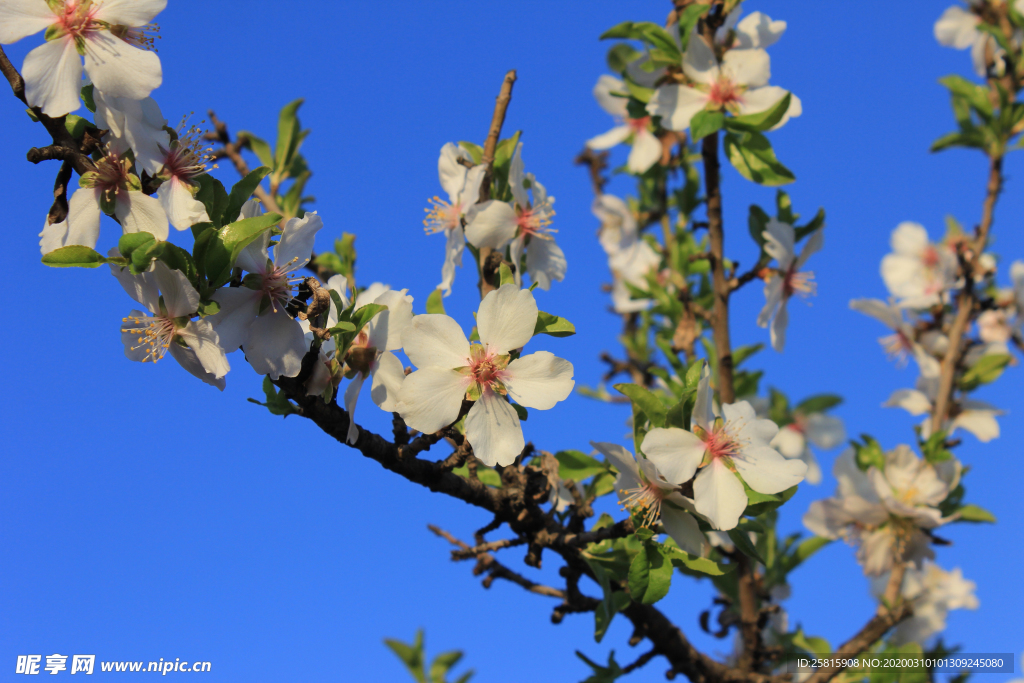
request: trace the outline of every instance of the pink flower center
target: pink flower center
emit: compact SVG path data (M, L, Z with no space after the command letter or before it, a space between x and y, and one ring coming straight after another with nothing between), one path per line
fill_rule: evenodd
M636 119L630 118L626 121L627 126L635 133L639 133L647 130L648 125L650 121L650 117L644 117Z
M165 315L155 316L131 316L123 318L124 327L121 332L137 335L136 346L131 347L132 351L145 349L145 356L142 362L156 362L164 356L177 333L177 327L173 319Z
M470 376L482 387L491 387L496 383L500 383L505 374L505 368L508 360L503 361L497 355L481 346L473 346L470 368Z
M937 250L933 245L929 245L923 252L921 256L921 260L924 265L929 268L935 268L939 263L939 255Z
M289 278L292 262L281 266L271 264L266 273L262 275L260 290L269 299L272 310L276 313L278 306L285 307L293 299L293 288L296 283L302 280L302 278Z
M194 126L184 133L179 133L178 139L172 143L170 150L163 150L165 153L163 169L163 176L177 178L186 182L207 172L206 162L210 159L209 154L213 148L203 148L202 135L204 131Z
M433 234L438 232L449 231L461 225L462 204L450 204L436 196L429 200L431 206L425 209L427 215L424 221L424 226L426 234Z
M723 108L730 104L741 102L740 92L739 88L728 79L721 77L711 84L709 94L709 98L710 102Z
M783 287L784 294L787 298L797 293L803 296L808 296L816 294L816 282L814 282L814 273L810 271L801 272L795 270L796 266L795 262L790 268L784 276Z
M549 237L546 233L551 231L546 229L551 223L550 217L554 212L545 207L539 207L524 209L517 205L516 209L517 215L516 223L519 228L521 235L530 235L545 238Z
M716 427L711 433L707 434L704 441L706 450L708 455L712 460L718 458L735 456L740 451L740 445L731 432L727 429L727 425L723 424Z
M94 16L99 8L90 0L67 0L63 5L63 9L57 15L56 25L66 34L76 38L86 38L93 32L103 28L102 24L95 20Z

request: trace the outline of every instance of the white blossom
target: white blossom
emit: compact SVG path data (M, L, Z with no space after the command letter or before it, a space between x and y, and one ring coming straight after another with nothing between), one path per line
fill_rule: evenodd
M632 147L627 160L627 166L630 171L637 174L644 173L660 160L662 153L662 144L651 130L651 116L632 118L627 111L628 91L625 84L621 80L609 75L602 75L595 86L593 92L595 98L603 109L614 117L618 123L612 130L586 141L587 147L597 150L605 150L627 141L632 137Z
M942 334L919 335L928 342L928 348L916 340L918 336L913 325L907 322L902 308L876 299L857 299L850 302L850 308L874 318L893 330L894 334L879 338L879 342L888 356L902 365L911 355L918 364L921 375L928 377L938 377L940 366L932 352L944 353L948 342Z
M885 454L884 471L872 466L865 472L859 469L853 449L848 449L835 461L834 472L838 485L836 496L812 503L803 520L806 527L819 536L832 539L843 538L859 546L857 557L867 575L876 576L890 570L898 552L902 561L913 561L918 567L925 558L934 559L934 553L929 546L930 540L924 530L929 530L951 521L941 515L938 506L958 484L961 470L960 463L954 458L934 465L920 458L908 446L902 445Z
M801 270L809 257L821 249L823 245L823 229L816 230L807 241L801 254L797 256L795 248L795 231L792 225L771 218L763 234L765 251L777 261L778 267L767 279L764 291L766 303L757 320L758 326L767 327L771 323L770 334L772 346L778 352L783 351L788 320L787 301L795 294L807 296L817 293L813 272Z
M1001 410L987 403L970 399L960 399L951 406L950 413L943 425L943 429L950 437L959 427L969 432L982 442L988 442L998 437L1001 431L995 416L1003 414ZM925 440L931 436L931 415L939 389L939 377L922 377L918 379L916 389L903 389L895 391L883 405L885 407L901 407L914 416L925 415L925 419L921 424L921 435Z
M946 618L949 611L955 609L978 609L979 602L975 594L976 583L964 578L960 567L948 572L932 562L925 561L920 569L910 567L906 570L900 590L903 598L909 602L912 608L912 615L897 625L889 639L892 644L899 645L911 642L923 643L930 637L946 628ZM883 596L889 580L889 573L875 579L872 583L872 591L879 599Z
M441 186L448 195L448 202L437 197L432 198L427 217L424 221L425 230L429 234L443 232L446 236L445 260L442 269L442 280L439 286L446 297L450 294L455 275L455 267L461 267L465 238L462 224L463 217L479 198L480 186L487 168L481 164L468 168L459 160L471 162L471 157L466 151L452 143L446 143L442 148L438 162L438 173Z
M543 350L512 360L510 354L524 346L533 336L538 311L532 292L507 284L485 295L478 310L477 321L480 342L471 344L456 321L446 315L428 314L415 316L402 335L404 352L418 369L404 379L396 409L409 426L424 433L434 433L458 420L463 399L475 401L465 420L465 434L477 458L489 466L511 464L524 448L525 443L518 415L506 397L527 408L546 410L568 397L574 385L572 364Z
M228 353L242 346L247 359L258 374L268 375L273 379L296 376L300 370L302 358L307 348L301 326L285 309L293 297L294 286L299 279L291 274L305 266L310 258L316 233L323 227L322 219L313 211L303 217L288 219L274 251L273 261L268 254L270 231L265 231L240 253L235 265L248 273L241 286L221 288L211 296L220 306L220 311L210 318L221 339L222 346ZM242 217L258 212L258 202L251 200L243 210Z
M10 44L45 29L47 41L27 54L22 71L25 82L25 94L30 106L41 108L44 114L57 117L78 109L82 77L82 56L84 56L85 70L97 90L112 97L143 100L162 82L160 59L152 52L151 21L166 5L166 0L4 0L0 5L0 44Z
M919 224L911 222L903 222L893 231L891 239L892 253L885 256L881 264L881 275L891 294L898 299L901 307L916 309L928 308L943 301L947 290L955 285L957 261L952 251L945 244L932 244L925 228Z
M134 309L122 322L121 332L126 355L129 359L141 362L156 362L168 353L192 374L205 382L223 390L225 386L224 376L231 369L216 332L208 319L189 320L198 310L200 296L182 272L169 269L162 261L155 261L146 272L135 276L126 267L110 264L111 271L129 295L147 309L148 313ZM110 256L120 256L116 249L111 251Z
M111 96L94 89L95 124L98 129L110 131L103 139L109 146L110 150L120 155L132 149L137 167L154 176L159 172L163 163L164 151L170 147L171 137L165 128L167 124L157 103L150 97L139 100Z
M724 110L736 115L754 114L771 109L790 92L779 87L767 85L770 75L770 60L766 51L759 47L732 49L726 51L720 64L709 44L696 31L690 38L683 62L683 71L694 85L670 84L659 87L646 107L651 116L661 116L661 126L677 131L682 131L690 127L691 118L703 110ZM796 96L792 94L788 111L774 128L780 127L791 118L802 114L802 104Z
M722 406L723 418L716 418L712 410L713 398L708 370L706 365L697 388L697 396L692 418L692 432L673 427L652 429L643 440L640 450L657 463L659 469L669 481L687 482L692 478L696 511L709 520L715 529L728 530L736 526L748 503L743 481L754 491L767 494L775 494L796 485L803 480L807 467L802 461L786 459L768 444L778 433L778 428L773 421L757 418L753 407L746 400Z
M798 411L794 415L794 422L780 428L778 434L771 440L770 445L786 458L802 460L807 466L806 482L817 485L821 480L821 469L810 447L810 443L824 450L831 450L846 441L846 434L842 419L819 412L807 414Z
M618 495L621 506L642 518L645 525L649 526L660 520L666 531L686 553L702 556L708 544L693 515L695 511L693 501L680 493L678 488L687 481L678 477L682 473L669 456L668 462L660 457L636 458L626 449L616 444L591 442L594 447L608 459L618 472L614 487Z
M990 50L996 65L996 73L1002 76L1002 59L1005 53L995 40L993 36L978 29L982 20L980 16L972 11L981 4L980 0L968 0L968 9L955 5L946 9L934 25L934 36L941 45L958 49L971 48L972 63L976 74L983 77L987 72L986 52ZM1024 12L1024 0L1015 0L1014 5L1018 12ZM1016 30L1013 38L1018 45L1021 41L1021 32Z
M170 222L177 230L185 230L197 223L210 221L205 206L194 197L200 188L195 179L207 172L206 162L208 149L203 149L202 131L195 127L180 134L166 146L160 148L160 168L156 175L163 180L156 194L168 216Z

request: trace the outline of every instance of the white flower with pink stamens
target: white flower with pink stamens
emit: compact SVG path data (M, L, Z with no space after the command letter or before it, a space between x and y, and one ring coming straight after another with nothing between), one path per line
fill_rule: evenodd
M171 138L165 127L167 123L163 116L157 103L150 97L140 100L114 97L94 89L95 123L97 128L110 131L103 139L111 151L121 155L132 149L137 168L146 171L152 176L157 175L163 164L164 150L170 146Z
M771 323L770 334L772 346L778 352L783 351L788 320L787 301L795 294L809 296L816 293L816 285L813 272L800 270L809 257L821 249L823 242L823 229L816 230L807 241L801 254L797 256L795 250L795 231L792 225L773 219L768 220L767 228L763 233L765 251L777 261L778 267L766 281L764 292L766 303L757 320L758 326L767 327Z
M747 115L765 111L773 107L789 93L780 87L767 85L770 75L770 60L766 50L759 48L729 49L719 63L713 50L698 33L691 35L683 62L683 71L694 85L670 84L659 87L646 107L651 116L660 116L662 126L675 131L686 130L697 113L704 110L729 112L735 115ZM802 114L802 104L793 94L787 112L773 129L779 128L791 118Z
M275 378L296 376L301 368L301 362L307 348L301 326L287 311L286 307L293 297L295 285L303 279L292 274L309 262L316 234L323 226L321 218L313 211L300 218L288 219L271 260L268 254L270 231L266 231L242 251L235 264L248 273L240 287L226 287L218 290L210 297L220 305L220 311L210 319L220 336L222 345L228 353L242 346L247 359L257 373ZM242 218L258 215L258 202L250 200L243 209Z
M195 126L186 131L178 133L175 139L166 147L161 147L161 167L157 175L163 180L156 194L168 216L170 222L177 230L185 230L197 223L210 221L205 206L194 197L199 188L195 180L199 176L206 174L210 149L203 147L203 131Z
M114 153L110 153L95 164L95 170L87 173L79 179L80 188L70 197L68 214L64 221L47 225L41 234L40 248L44 255L62 246L81 245L94 248L98 239L102 213L114 216L121 223L124 233L147 232L159 240L166 240L168 233L168 218L158 199L142 193L140 179L130 172L131 164L128 159Z
M521 283L520 266L522 254L526 250L526 270L541 289L548 290L552 281L563 281L567 266L565 255L555 242L550 228L554 198L547 195L546 190L531 174L525 174L521 155L522 143L518 143L509 167L509 184L514 200L513 204L494 200L474 205L467 217L466 238L474 247L498 249L510 246L510 260L516 267L515 276L517 285ZM532 191L532 202L528 190L528 186Z
M653 458L636 458L626 449L616 444L591 442L592 446L605 455L618 472L614 487L618 494L621 507L640 516L644 525L649 526L660 520L665 530L686 553L701 556L709 544L692 514L694 510L693 501L682 495L678 489L685 481L677 481L679 472L672 461L667 462L664 471L660 467L662 462Z
M956 285L957 258L947 245L931 243L924 226L911 222L902 222L893 232L891 238L892 253L886 255L881 262L881 275L891 294L898 299L900 307L916 309L928 308L945 300L947 291Z
M659 161L662 155L662 144L650 130L651 124L649 116L634 118L630 117L627 109L628 91L624 82L610 75L602 75L593 90L594 97L602 108L622 123L609 131L586 141L587 147L597 150L605 150L627 141L632 136L632 147L627 160L627 167L632 173L642 174Z
M9 44L45 29L47 42L27 53L22 72L25 82L25 94L30 106L41 108L44 114L57 117L78 109L84 56L85 70L97 90L109 96L138 100L146 98L163 81L160 60L151 49L153 42L151 21L166 5L166 0L3 0L0 4L0 43Z
M424 222L425 229L428 234L443 232L447 237L444 263L442 269L442 280L439 286L446 297L450 294L455 275L456 266L461 267L465 240L463 226L463 217L478 200L480 187L487 167L479 165L468 168L463 162L472 163L470 154L453 143L446 143L442 148L438 162L439 181L450 200L445 201L435 196L431 201L431 207Z
M574 385L572 364L543 350L512 360L510 354L524 346L533 336L538 310L533 294L508 283L485 296L479 307L477 321L480 343L470 344L458 323L447 315L429 314L415 316L402 335L403 349L417 369L404 380L396 409L410 427L425 433L434 433L458 420L464 398L475 402L465 420L465 434L477 458L489 466L511 464L526 446L517 413L506 397L527 408L546 410L568 397Z
M804 479L807 467L803 461L786 459L768 444L778 433L778 427L770 420L757 418L753 407L746 400L721 406L724 418L715 418L712 407L713 398L707 365L698 386L696 401L692 416L692 431L672 427L652 429L643 440L640 450L657 463L659 471L670 481L686 482L692 479L696 511L709 520L716 530L734 529L749 502L740 475L750 488L760 493L775 494L796 485Z
M216 332L208 319L189 320L197 311L200 298L184 274L177 270L171 270L163 262L155 261L147 271L139 275L132 275L128 269L112 264L111 271L130 296L148 309L148 314L135 309L123 319L121 331L126 355L131 360L142 362L156 362L168 353L192 374L205 382L222 390L225 386L224 378L230 367ZM116 257L120 255L115 248L109 254Z
M821 469L808 444L812 444L824 450L830 450L845 442L846 434L842 419L819 412L807 414L798 411L794 415L793 422L780 428L778 434L771 440L770 445L786 458L802 460L808 467L805 478L808 483L817 485L821 480Z
M918 335L913 325L906 321L903 308L875 299L854 299L849 303L850 308L874 318L893 330L893 334L879 338L879 342L888 356L900 365L904 365L909 357L913 357L918 364L922 377L937 377L939 373L939 364L935 357L920 343L916 339ZM931 346L944 353L945 337L931 335L921 335L923 339L927 338Z

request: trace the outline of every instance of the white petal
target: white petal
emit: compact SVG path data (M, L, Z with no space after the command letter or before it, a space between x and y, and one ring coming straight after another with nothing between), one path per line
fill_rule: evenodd
M653 116L660 116L662 126L674 131L682 131L689 128L691 119L708 104L709 99L707 94L690 87L682 85L666 85L658 88L645 110Z
M516 287L522 287L521 267L522 263L522 257L525 246L526 234L520 234L512 240L509 246L509 258L510 262L516 265L516 269L514 273L514 278Z
M742 115L748 115L763 112L775 106L789 92L784 89L777 86L763 86L765 87L752 88L741 95L738 104L739 113Z
M904 389L895 391L883 405L885 407L900 407L905 409L912 415L919 415L931 412L932 406L932 402L923 392L909 389Z
M95 17L100 20L129 27L140 27L150 23L166 6L167 0L105 0L97 6Z
M472 205L466 216L467 224L465 230L466 238L475 248L489 247L493 249L503 248L515 235L517 227L517 216L515 211L509 204L495 200L489 200L481 204Z
M779 263L780 268L787 269L795 259L795 231L792 225L770 218L762 235L765 240L764 250Z
M643 174L659 161L662 156L662 145L659 139L646 129L636 133L632 149L627 160L627 166L632 173Z
M210 221L204 205L193 197L187 186L176 177L173 177L159 188L157 195L171 224L178 230L185 230L197 223Z
M169 315L174 318L189 316L196 312L200 299L198 292L193 288L188 279L181 271L170 268L160 260L153 262L152 275L157 286L163 297L165 306Z
M788 323L788 316L787 301L784 297L780 302L770 328L770 338L773 349L778 352L782 352L784 348L786 336L786 331Z
M801 269L808 259L823 248L824 236L824 232L823 228L819 228L809 237L805 243L802 251L796 262L796 269Z
M159 310L159 291L152 279L144 276L132 274L127 267L122 267L115 264L110 264L110 270L129 296L146 307L149 311L153 312ZM111 251L117 256L116 249Z
M58 223L50 223L47 216L43 231L39 233L40 241L40 251L43 256L53 251L64 246L68 231L68 224L67 219Z
M455 267L461 267L465 241L464 233L461 225L447 231L447 235L444 260L442 268L442 280L438 287L442 290L444 296L450 295L455 276Z
M713 429L715 419L713 409L713 393L710 384L710 372L706 363L702 368L701 375L698 385L696 396L695 405L692 415L692 422L706 432L710 433Z
M465 423L467 440L473 447L474 455L488 466L511 465L526 446L517 412L502 397L487 389L470 410Z
M322 352L319 359L315 364L313 371L310 377L305 384L307 391L307 396L321 396L330 384L332 379L331 374L326 362L328 359Z
M292 218L287 221L279 242L275 249L274 261L277 266L283 268L287 266L288 271L297 271L306 265L310 259L314 244L316 234L323 226L323 221L315 212L308 212L301 218Z
M704 442L692 433L678 428L654 428L644 438L641 449L648 459L655 464L659 473L670 483L680 485L690 480L694 475L703 458L706 448Z
M378 360L376 369L372 373L373 380L371 390L371 398L379 407L388 412L395 412L397 408L400 392L406 377L402 364L396 356L389 351L384 351Z
M216 379L223 378L231 368L223 350L219 344L219 338L209 321L204 319L190 321L185 328L179 329L179 335L189 347L204 370Z
M539 351L512 361L507 368L502 378L510 397L522 406L543 410L550 409L557 403L566 399L572 391L574 385L572 364L546 351Z
M349 426L346 437L346 442L350 444L356 443L358 436L358 430L355 420L355 411L361 388L366 377L362 373L358 373L353 377L345 391L344 398L345 408L349 416Z
M894 252L902 255L918 257L929 245L929 239L926 229L920 224L908 221L900 223L891 235L891 246Z
M260 201L255 198L251 198L244 203L241 209L239 219L242 219L256 217L264 213Z
M695 82L703 84L709 84L717 80L720 74L720 70L712 48L708 44L695 30L691 35L683 62L684 73Z
M528 290L519 288L512 284L506 284L486 295L480 305L477 317L477 323L480 341L496 354L505 354L514 349L523 347L531 338L537 322L538 309L533 294Z
M748 86L754 88L766 85L770 77L770 60L768 54L762 49L734 49L726 52L723 58L722 71L735 84Z
M396 290L389 290L375 299L374 303L388 306L387 310L381 312L368 323L368 329L369 345L381 351L392 351L402 348L402 334L412 321L413 315L413 297Z
M396 410L409 426L426 434L432 434L454 422L458 417L469 382L468 378L453 370L427 366L412 373L406 377L399 394Z
M552 281L560 282L564 279L567 269L567 263L564 253L553 238L543 239L535 235L531 237L527 250L526 266L533 282L537 283L539 288L546 291L550 289Z
M979 441L986 443L1000 436L1000 427L995 417L995 413L991 411L975 410L964 410L951 423L951 431L956 428L961 428L973 434Z
M946 9L934 25L934 34L936 39L941 45L953 47L957 49L964 49L971 46L979 34L977 26L981 18L969 12L958 6L953 6Z
M25 83L25 95L30 106L39 106L47 116L58 117L78 109L80 105L79 101L82 69L81 60L71 37L66 37L47 42L29 52L24 61L22 72Z
M720 459L716 458L698 474L694 482L694 494L696 510L710 521L713 527L718 530L734 529L748 502L743 485L735 475L724 465Z
M469 155L455 144L449 142L442 147L438 161L438 171L440 183L452 202L456 201L458 195L464 184L468 169L459 162L460 159L470 160Z
M219 336L220 343L226 352L232 352L247 343L252 326L256 318L262 293L244 287L220 288L210 297L219 304L220 310L209 319Z
M448 369L469 366L470 345L462 329L455 320L445 315L435 314L416 315L402 334L403 349L412 363L418 368L434 367Z
M523 143L519 142L516 147L509 168L508 182L516 203L523 209L529 204L529 199L523 181L525 180L524 165L521 155Z
M758 418L753 406L746 400L722 406L722 412L727 427L741 443L760 446L766 445L777 435L778 427L772 420Z
M779 429L776 436L771 440L770 445L786 458L800 458L806 449L806 440L803 433L788 425Z
M479 193L483 178L486 172L486 166L479 165L469 169L466 175L465 184L457 198L458 204L462 206L464 214L468 206L475 205L479 198Z
M299 373L306 346L301 327L281 307L276 312L269 310L255 320L252 325L248 341L244 349L246 357L258 375L268 375L275 380L282 376L293 377Z
M599 105L610 115L622 118L627 117L627 106L628 98L614 96L610 93L628 94L628 91L624 82L619 79L609 75L601 75L592 92Z
M707 542L694 517L686 512L664 505L662 507L661 520L666 532L673 538L682 550L694 556L701 556Z
M816 446L825 450L830 450L837 447L846 441L846 434L843 422L840 418L820 413L815 413L808 416L806 430L808 440Z
M69 201L69 212L66 220L68 227L68 232L62 246L71 245L81 245L95 248L100 229L101 213L98 200L98 191L92 188L79 188L71 197Z
M821 482L822 476L822 471L812 451L808 447L802 455L801 459L807 467L805 478L806 482L813 485L817 485Z
M44 0L4 0L0 5L0 44L11 44L45 29L56 22L56 17Z
M151 234L158 240L166 240L169 232L167 216L160 202L157 198L133 191L119 191L115 204L115 215L121 223L125 233L147 232Z
M609 149L626 141L632 132L629 126L625 125L620 125L604 133L587 140L585 144L588 148L598 150L604 150Z
M269 256L268 253L268 247L271 235L269 230L263 232L252 242L241 251L235 262L235 266L241 268L245 271L250 273L263 274L267 272Z
M86 39L85 69L96 88L109 95L137 100L145 99L162 81L162 72L160 60L155 53L137 48L114 36L108 30L99 30L90 34Z
M784 32L787 26L785 21L773 21L766 15L760 12L754 12L746 17L736 25L737 42L735 47L746 48L767 48L777 42Z
M619 473L620 477L631 477L630 481L624 482L624 486L616 486L616 490L633 488L640 484L640 474L635 458L627 449L617 444L601 442L591 442L591 445L607 458L610 463Z
M783 278L774 274L765 282L764 293L766 302L757 319L757 324L761 327L767 327L769 323L774 316L783 299L783 286L784 282Z
M223 377L218 378L211 373L206 371L202 363L197 356L196 352L189 348L182 347L178 344L172 343L168 350L171 356L175 358L182 367L191 374L208 384L217 388L222 391L224 390L226 383Z
M733 457L734 465L750 488L761 493L770 494L778 493L798 484L804 479L808 466L801 460L783 458L778 452L767 446L744 447L738 456Z

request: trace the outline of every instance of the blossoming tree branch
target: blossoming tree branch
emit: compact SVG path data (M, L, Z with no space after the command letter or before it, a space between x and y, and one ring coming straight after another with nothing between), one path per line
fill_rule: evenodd
M1023 147L1024 0L977 0L945 10L933 28L940 44L971 51L971 67L941 80L951 95L954 131L934 142L933 150L972 148L989 161L978 216L949 220L943 236L913 222L897 225L881 269L889 300L857 299L849 305L887 328L880 345L895 363L915 363L919 379L885 402L912 414L904 444L882 444L865 432L835 460L836 492L813 503L802 517L809 535L777 529L778 510L798 489L823 480L813 451L839 449L847 440L843 423L828 412L842 400L832 393L793 400L777 389L765 390L751 360L767 345L733 346L732 324L761 326L772 352L784 353L791 300L816 293L810 258L826 246L824 210L803 221L781 188L774 207L726 210L719 177L725 162L754 184L780 188L796 180L772 149L772 130L799 124L801 99L771 80L769 47L784 37L786 25L734 0L674 0L667 22L625 21L607 30L609 72L598 75L592 95L613 120L612 129L589 138L577 161L591 174L600 243L607 253L612 311L622 319L621 356L603 355L609 371L595 386L576 386L572 362L558 356L559 338L576 332L567 318L544 311L546 293L570 274L557 238L555 198L527 166L521 134L503 130L517 75L510 70L500 87L492 120L441 146L437 165L440 189L426 209L424 246L435 250L440 283L431 293L356 282L354 235L342 233L331 252L314 254L314 241L333 213L311 211L298 100L282 109L274 145L250 132L232 133L211 111L208 126L170 126L153 95L164 79L151 25L167 0L0 0L0 44L37 40L19 71L0 50L0 68L41 133L27 160L56 167L53 195L40 202L42 264L109 272L125 290L125 316L117 323L128 360L155 363L169 356L194 377L218 389L246 363L264 379L264 405L272 415L297 415L406 480L479 508L480 529L468 540L431 526L487 585L502 579L553 601L552 621L592 618L598 643L616 616L633 624L632 646L649 643L632 664L597 664L581 653L597 681L611 681L661 657L669 669L699 683L788 681L787 662L804 654L945 653L936 639L949 611L979 605L939 527L995 520L969 501L958 447L965 438L987 443L999 436L999 410L972 397L976 389L997 380L1023 349L1024 261L1013 261L1007 279L990 248L1006 153ZM785 607L791 572L838 538L846 542L877 594L878 606L844 642L832 643L791 625ZM574 389L597 400L622 403L631 434L624 443L593 443L553 454L526 437L530 410L557 410ZM703 609L698 627L734 644L725 660L699 651L656 605L663 600L692 600L679 584L711 581L718 596ZM633 197L605 193L611 151L628 149L615 172L636 181ZM755 321L730 315L732 297L748 294L762 286L765 304ZM811 682L866 680L869 672L828 666L795 675ZM378 409L393 415L393 433L381 436L358 426L357 413ZM476 311L447 311L444 302L454 287L475 287L481 297ZM748 239L757 244L758 260L741 265L726 249ZM530 574L544 562L559 564L560 585L541 585ZM230 189L208 173L218 160L239 174ZM611 498L621 512L595 514ZM99 253L100 232L117 246ZM411 648L392 645L413 667Z

